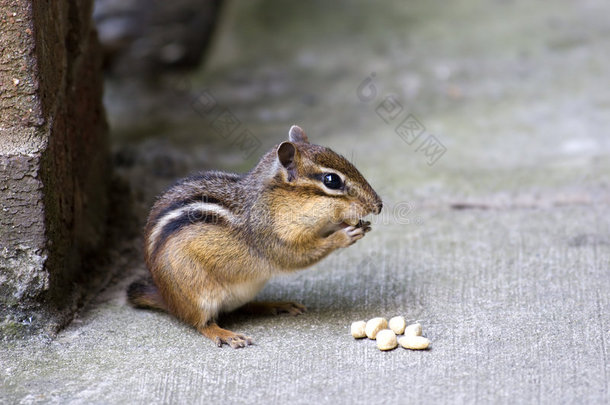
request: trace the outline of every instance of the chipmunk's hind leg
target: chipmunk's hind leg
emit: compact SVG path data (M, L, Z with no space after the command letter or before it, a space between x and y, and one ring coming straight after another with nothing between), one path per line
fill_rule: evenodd
M303 313L307 310L305 306L301 304L293 302L250 302L239 308L239 311L244 313L258 315L277 315L285 313L295 316Z
M230 331L219 327L215 322L210 322L202 327L197 327L198 331L206 337L212 340L218 347L222 347L223 344L227 344L234 348L242 348L253 344L253 340L249 337L239 334Z
M160 293L155 285L145 282L140 281L132 283L128 288L127 293L128 300L132 306L137 308L154 309L168 312L167 311L167 307Z

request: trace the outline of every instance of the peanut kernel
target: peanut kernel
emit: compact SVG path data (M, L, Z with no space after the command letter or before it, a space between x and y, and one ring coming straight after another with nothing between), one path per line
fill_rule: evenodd
M383 351L395 349L398 345L396 335L392 330L388 329L383 329L377 333L376 339L378 348Z
M364 321L356 321L351 324L351 333L353 337L357 339L367 337L365 329L366 327L366 322Z
M409 325L405 328L404 333L405 336L421 336L422 334L422 328L421 324L417 323Z
M399 344L406 349L419 350L427 349L429 347L430 343L429 339L421 336L405 335L398 340Z
M389 327L394 333L398 335L403 334L406 326L406 322L403 316L396 316L392 318L391 318L389 322Z
M366 323L365 332L368 338L375 340L378 332L383 329L387 329L388 323L385 318L378 317L370 320Z

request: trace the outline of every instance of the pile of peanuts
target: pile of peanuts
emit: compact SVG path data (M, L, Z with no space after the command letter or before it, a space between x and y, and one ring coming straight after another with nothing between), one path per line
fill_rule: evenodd
M371 319L368 322L362 321L353 322L351 326L351 333L353 337L357 339L367 337L372 340L376 340L378 348L383 351L392 350L400 344L403 348L415 350L420 350L427 349L430 344L430 340L422 336L422 326L418 322L407 326L405 319L401 316L395 316L388 321L384 318L379 317ZM404 336L397 340L397 335L405 334Z

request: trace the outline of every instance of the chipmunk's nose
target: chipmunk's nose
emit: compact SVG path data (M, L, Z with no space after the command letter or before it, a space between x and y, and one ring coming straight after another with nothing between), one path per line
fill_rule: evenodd
M380 214L381 211L383 207L383 202L380 200L377 204L377 213L375 214Z

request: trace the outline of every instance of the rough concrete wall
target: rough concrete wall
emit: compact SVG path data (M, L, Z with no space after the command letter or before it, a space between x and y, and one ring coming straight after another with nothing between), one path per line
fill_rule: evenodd
M102 85L100 52L91 19L92 1L48 0L0 0L0 207L0 335L20 334L29 330L53 331L69 317L77 293L74 284L82 270L82 259L100 244L104 232L108 171L105 117L101 103Z

